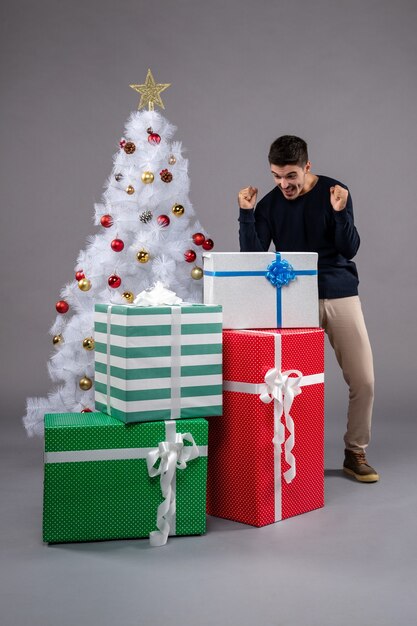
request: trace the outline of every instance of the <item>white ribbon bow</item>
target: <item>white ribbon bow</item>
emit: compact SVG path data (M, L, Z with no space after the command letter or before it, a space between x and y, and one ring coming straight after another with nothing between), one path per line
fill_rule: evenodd
M267 404L274 401L274 436L272 441L276 450L276 454L280 454L281 446L285 441L285 459L290 467L284 474L285 481L289 483L293 480L296 474L296 461L292 452L295 442L295 432L294 421L290 414L290 412L294 398L301 393L300 383L303 375L299 370L290 370L283 372L276 368L271 368L265 375L265 384L262 385L259 397L262 402ZM285 424L290 434L286 441L285 440L285 429L281 419L283 412L285 416ZM292 378L291 374L297 375Z
M134 304L140 306L150 306L173 305L181 304L182 299L173 292L165 287L161 281L157 281L153 287L143 291L138 294L134 301Z
M176 513L176 499L175 476L177 469L185 469L188 462L199 456L199 450L191 433L176 433L174 441L167 441L161 442L157 448L149 452L147 456L147 462L148 472L151 477L159 475L161 476L160 482L162 494L164 498L163 502L159 506L157 512L157 526L158 530L150 532L150 542L151 546L161 546L166 544L171 527L173 519ZM191 442L192 446L184 446L185 441ZM157 468L155 466L159 459L160 462Z

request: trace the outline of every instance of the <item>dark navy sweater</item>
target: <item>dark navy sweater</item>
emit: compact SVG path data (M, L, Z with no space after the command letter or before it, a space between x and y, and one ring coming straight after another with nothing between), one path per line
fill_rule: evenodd
M277 186L258 202L255 210L240 209L239 228L240 246L242 252L259 251L268 251L272 240L277 251L318 252L318 276L319 298L337 298L357 295L359 279L355 263L351 259L355 256L360 244L360 239L354 223L352 204L350 192L345 209L338 212L333 209L330 202L330 187L338 184L346 188L342 183L326 176L319 176L315 186L308 192L291 201L286 199Z

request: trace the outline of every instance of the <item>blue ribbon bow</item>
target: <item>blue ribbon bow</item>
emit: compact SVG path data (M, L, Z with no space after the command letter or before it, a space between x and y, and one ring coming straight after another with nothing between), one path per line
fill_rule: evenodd
M288 283L296 278L295 272L293 267L286 259L278 258L278 253L276 259L267 267L266 278L270 281L272 285L279 289L283 286L288 284Z

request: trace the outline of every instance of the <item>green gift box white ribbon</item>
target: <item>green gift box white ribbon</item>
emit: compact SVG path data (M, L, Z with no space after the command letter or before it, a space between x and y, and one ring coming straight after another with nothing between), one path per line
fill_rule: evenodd
M169 535L201 534L205 531L205 495L207 460L207 421L202 419L143 423L127 426L105 414L92 412L81 414L46 414L45 421L43 539L47 542L85 541L142 537L149 535L151 546L164 546Z
M150 306L95 304L95 403L98 410L127 423L133 422L214 416L222 414L222 309L220 305L185 304Z

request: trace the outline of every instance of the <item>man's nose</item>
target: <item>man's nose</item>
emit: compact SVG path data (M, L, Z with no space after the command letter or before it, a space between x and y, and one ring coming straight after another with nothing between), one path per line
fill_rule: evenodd
M284 177L281 182L281 187L284 189L288 187L288 182Z

